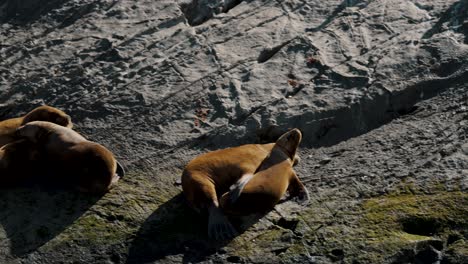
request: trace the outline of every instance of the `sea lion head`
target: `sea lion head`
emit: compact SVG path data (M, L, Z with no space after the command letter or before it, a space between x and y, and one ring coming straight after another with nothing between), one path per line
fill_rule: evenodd
M295 128L285 133L276 141L275 146L276 147L280 148L281 150L287 154L287 156L292 160L290 161L295 161L296 159L296 152L302 138L302 135L299 129Z
M104 193L113 187L124 173L123 167L118 163L112 153L108 149L97 143L88 141L76 145L74 148L75 156L69 158L74 159L72 163L74 168L72 168L75 179L74 180L79 191L91 193Z
M46 121L60 125L69 128L73 127L70 116L66 114L62 111L56 108L50 106L44 105L45 106L40 106L34 109L26 115L23 119L22 125L34 121Z

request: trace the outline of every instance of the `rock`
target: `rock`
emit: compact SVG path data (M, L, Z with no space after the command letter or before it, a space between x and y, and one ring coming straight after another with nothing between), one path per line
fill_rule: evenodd
M461 148L464 154L467 155L468 155L468 143L466 143L462 145Z
M71 115L77 131L109 148L128 169L128 175L113 190L102 197L89 197L38 186L1 191L0 263L129 263L164 262L327 263L334 261L349 263L431 262L466 263L467 197L466 99L468 95L467 1L450 0L418 1L298 1L180 0L176 1L0 0L0 119L22 115L41 103L59 107ZM312 195L307 207L285 199L268 215L238 221L243 233L231 242L217 243L206 238L206 219L189 208L175 183L187 162L205 151L245 144L274 142L284 131L296 127L304 133L299 154L304 159L294 168Z

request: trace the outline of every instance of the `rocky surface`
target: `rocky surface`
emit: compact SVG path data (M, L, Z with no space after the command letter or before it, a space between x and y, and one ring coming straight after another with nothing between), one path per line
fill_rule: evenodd
M128 174L117 187L103 197L90 197L42 186L1 191L0 196L0 263L127 263L178 262L361 263L468 263L468 130L468 1L351 0L343 1L194 0L190 1L108 0L0 0L0 119L18 116L43 103L61 108L70 114L79 132L111 148L127 168ZM262 219L240 219L239 224L246 231L232 241L216 243L206 238L206 219L189 210L175 183L188 160L205 151L247 143L272 141L289 127L299 127L304 135L297 171L312 194L311 204L305 209L290 201L283 202Z

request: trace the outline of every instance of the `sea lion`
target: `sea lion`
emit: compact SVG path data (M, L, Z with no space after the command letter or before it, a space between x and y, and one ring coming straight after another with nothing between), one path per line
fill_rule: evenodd
M36 121L48 121L65 127L72 128L73 126L70 116L69 116L62 111L56 108L50 106L44 105L36 108L31 111L24 116L15 118L8 119L0 122L0 147L16 140L15 136L15 132L17 128L29 122Z
M209 152L196 157L187 164L182 174L181 181L184 194L191 207L197 211L208 210L208 235L213 238L220 239L227 239L234 236L237 233L222 211L219 205L218 197L229 191L229 187L237 182L238 180L254 173L273 148L275 143L267 144L250 144ZM300 160L297 156L294 156L294 165Z
M124 169L116 160L113 154L108 149L97 143L89 141L79 134L71 129L53 123L42 121L32 121L17 129L18 136L29 140L38 145L41 150L41 154L46 156L48 165L54 168L56 172L56 180L61 183L74 187L80 191L84 192L101 193L108 191L120 178L124 176Z
M223 195L220 200L220 206L225 213L232 215L247 215L257 213L265 213L271 210L277 204L288 190L291 197L298 197L300 202L305 204L309 199L309 195L307 190L293 170L294 158L298 147L302 137L301 132L297 129L293 129L282 135L276 142L269 154L262 162L255 174L244 175L238 182L231 187L231 191Z
M40 152L36 145L30 141L22 139L6 144L0 148L0 188L13 187L26 182L36 171L40 157Z

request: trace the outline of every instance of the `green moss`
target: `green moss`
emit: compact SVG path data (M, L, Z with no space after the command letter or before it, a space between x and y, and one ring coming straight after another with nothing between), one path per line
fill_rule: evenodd
M303 230L304 236L301 242L308 241L306 248L312 254L331 257L329 249L338 249L345 251L345 260L349 262L357 261L364 263L381 263L386 261L397 253L404 249L412 249L416 244L426 240L440 239L445 242L452 232L460 233L460 240L468 235L468 194L461 192L437 192L433 194L424 194L414 191L412 187L391 194L365 200L361 203L327 201L327 205L319 204L314 204L307 210L301 212L299 217L301 221L298 225L298 229ZM300 244L290 248L301 248Z
M88 215L79 219L75 224L73 229L75 234L79 234L78 237L82 239L98 243L103 242L109 243L116 242L125 238L128 234L129 230L118 225L113 223L110 223L104 219L96 215Z
M154 179L141 173L129 172L119 183L116 187L106 194L82 215L70 225L67 229L45 245L43 249L52 250L66 243L76 243L86 245L94 245L120 243L134 237L145 222L158 208L176 195L180 191L175 188L166 188L162 189ZM174 175L156 175L166 179ZM73 207L70 212L73 213L74 209Z
M429 236L425 236L413 234L405 233L407 232L403 232L399 231L401 232L394 232L391 237L395 237L400 239L404 241L415 242L426 240L429 240L430 238Z
M456 241L448 247L448 251L455 254L467 257L468 259L468 242L465 240L461 239L457 241Z
M261 254L263 255L271 253L271 250L275 248L275 244L278 244L278 241L281 241L281 237L289 231L279 228L272 228L274 229L269 229L262 233L258 233L253 237L248 234L238 237L229 244L228 251L232 252L238 256L247 259L252 255Z
M281 259L286 262L294 259L301 255L309 255L309 253L306 247L302 244L295 244L290 247L283 253L280 256Z
M444 253L444 262L449 263L467 263L468 259L468 242L465 240L461 239L454 242L448 246Z
M363 203L364 215L360 222L360 226L366 231L366 238L370 242L370 246L378 251L387 253L394 252L403 248L412 246L416 242L430 239L434 237L445 240L448 234L455 229L468 230L468 194L459 192L443 192L441 193L426 195L391 195L370 199Z
M466 224L468 213L468 206L464 206L468 203L468 194L459 192L452 193L446 192L430 195L391 195L367 200L363 205L366 214L364 219L367 223L387 227L393 230L398 229L402 224L402 220L406 218L434 219L443 225L442 228L447 226L449 222L456 222L460 224Z
M294 233L290 230L274 225L263 223L233 240L226 247L226 251L247 260L252 256L262 256L273 261L295 262L299 256L315 255L330 259L343 257L345 262L379 263L383 262L404 248L410 248L422 241L436 239L444 240L454 232L460 235L457 241L450 245L449 249L455 256L467 254L465 238L468 234L468 194L460 192L451 192L441 191L442 185L435 185L433 194L426 194L411 182L405 182L390 194L366 200L361 203L352 199L348 200L337 200L315 201L305 210L298 212L298 223ZM206 219L194 213L178 199L171 200L181 191L177 188L161 188L166 185L142 174L128 174L124 180L63 232L51 241L48 246L66 243L84 243L91 245L119 243L144 235L140 240L144 244L148 238L168 248L178 247L181 241L206 240ZM156 175L155 178L175 179L178 175ZM333 250L344 253L341 257L331 254ZM186 224L186 218L191 219L191 225ZM293 233L302 234L301 239Z

